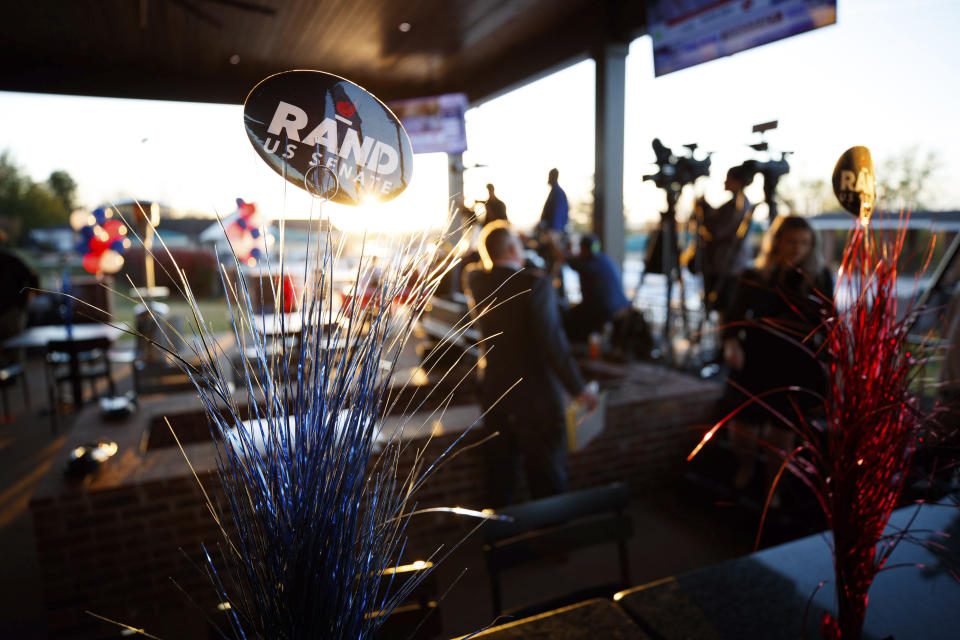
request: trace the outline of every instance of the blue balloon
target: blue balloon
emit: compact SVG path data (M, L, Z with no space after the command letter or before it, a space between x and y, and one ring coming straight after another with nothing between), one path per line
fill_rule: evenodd
M110 248L115 251L121 254L125 253L125 247L123 239L117 239L110 244Z
M261 258L262 254L262 253L259 248L254 247L250 251L250 256L255 259L259 260Z
M256 239L260 237L260 232L259 228L251 228L250 231L252 238Z
M103 225L107 219L106 216L105 209L102 207L93 210L93 215L98 225Z
M93 238L94 234L94 230L93 226L87 225L79 229L79 235L84 241L88 241Z
M243 199L241 198L236 198L236 203L238 208L242 207L245 204Z
M78 253L82 255L87 253L89 248L89 240L81 240L75 245L75 249Z
M243 229L247 229L248 225L246 219L242 218L238 218L236 222L237 222L238 226Z

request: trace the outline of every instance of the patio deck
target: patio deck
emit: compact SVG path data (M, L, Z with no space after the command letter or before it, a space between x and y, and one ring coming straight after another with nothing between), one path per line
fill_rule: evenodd
M50 579L47 583L47 612L44 608L43 567L55 566L80 568L85 552L92 572L87 587L112 580L117 576L106 557L132 571L106 589L129 604L128 592L145 583L153 594L181 598L167 578L171 573L182 572L188 563L172 564L165 558L132 564L137 549L169 546L172 553L215 532L211 522L199 522L206 517L193 481L177 448L161 449L147 455L137 452L142 434L116 425L111 437L122 443L117 459L82 486L69 488L83 513L72 515L71 526L53 530L39 520L35 527L29 508L31 496L39 512L53 513L52 497L66 495L60 473L68 450L104 428L90 418L96 408L87 408L86 418L67 417L59 434L51 437L48 419L35 411L19 416L0 430L0 453L5 463L0 470L0 542L9 558L0 582L3 628L17 638L74 637L120 637L119 630L86 617L81 610L91 608L104 615L131 615L127 609L105 610L97 599L84 604L63 591L51 600ZM688 428L705 420L703 412L717 386L648 365L633 365L628 376L610 392L607 434L570 458L571 488L597 485L618 478L626 479L635 491L630 510L637 530L630 546L632 578L637 585L749 552L753 534L736 519L724 523L723 510L707 510L683 497L669 472L676 465L668 461L697 434ZM444 589L468 569L442 603L444 635L463 634L491 623L486 577L479 540L469 540L437 570ZM521 599L524 593L566 589L615 561L601 550L573 554L566 563L517 572L505 596ZM206 637L200 612L180 604L174 618L146 605L124 620L167 638ZM437 478L429 500L445 505L453 494L479 488L474 474L481 461L464 455L448 478ZM168 507L191 502L189 518L171 519L169 514L157 514L149 504L131 502L117 490L134 477L139 501L148 500L160 481L161 492L181 492L163 503ZM165 522L179 522L177 535L123 533L120 518L136 513ZM100 540L96 529L82 530L95 524L94 508L111 508L119 514L111 540ZM433 531L455 541L464 529L428 522L411 533L432 543ZM166 412L176 404L169 398L144 399L140 417L145 420L162 406ZM28 373L36 399L43 398L41 362L31 359ZM187 445L198 471L209 463L210 444ZM59 539L62 547L40 561L36 551L38 539L43 547ZM121 381L121 391L130 386L129 376ZM48 625L63 630L48 636ZM636 431L635 424L651 425L649 429ZM80 558L75 563L69 549L75 549ZM111 545L113 551L102 551L103 542ZM75 581L69 589L84 585ZM425 551L429 545L414 544Z

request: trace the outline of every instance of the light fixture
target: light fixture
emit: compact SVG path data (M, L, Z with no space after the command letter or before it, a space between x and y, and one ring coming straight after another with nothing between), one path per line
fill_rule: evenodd
M238 54L234 54L230 56L229 61L231 65L235 65L239 64L240 60L240 56Z
M398 28L401 32L406 33L410 31L411 27L410 23L406 22L403 22L399 24Z

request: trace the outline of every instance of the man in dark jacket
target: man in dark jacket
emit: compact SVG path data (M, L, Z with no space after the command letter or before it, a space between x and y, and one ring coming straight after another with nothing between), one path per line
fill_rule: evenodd
M481 388L481 405L488 411L485 420L488 430L501 432L487 444L488 486L492 506L499 507L516 501L516 476L522 459L531 498L536 499L566 491L565 451L566 447L564 390L592 409L596 406L596 396L586 389L584 381L572 357L561 323L556 295L549 281L542 272L523 268L524 254L519 240L504 223L495 223L484 229L481 248L486 268L472 270L467 278L471 304L484 337L485 363Z

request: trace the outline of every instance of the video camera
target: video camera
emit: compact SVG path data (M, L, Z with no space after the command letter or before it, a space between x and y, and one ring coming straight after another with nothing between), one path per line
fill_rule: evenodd
M776 191L780 178L789 173L790 168L787 157L793 153L789 151L782 151L779 159L774 159L767 142L763 140L749 145L755 152L767 152L771 159L766 161L748 160L736 169L747 169L749 177L744 183L749 184L756 173L760 173L764 178L764 197L769 209L769 219L773 220L777 214ZM752 133L760 133L762 137L767 131L778 128L778 120L754 125Z
M654 138L652 144L656 157L656 163L659 169L657 173L644 175L643 181L651 180L659 188L679 193L685 185L694 183L697 178L709 176L711 158L709 152L705 159L696 159L694 154L698 146L696 143L682 145L689 150L688 155L677 157L670 148L664 145L658 138Z
M780 160L772 160L763 162L755 160L747 160L740 164L730 169L730 172L739 179L746 185L750 184L758 173L764 176L764 185L775 185L780 178L788 173L790 168L786 158L792 152L784 152Z
M790 167L787 161L787 157L793 153L790 151L783 151L779 160L771 160L763 162L753 161L755 172L761 173L764 177L765 183L771 183L775 184L785 174L789 173ZM749 145L750 147L759 152L764 151L769 151L769 147L766 141Z

